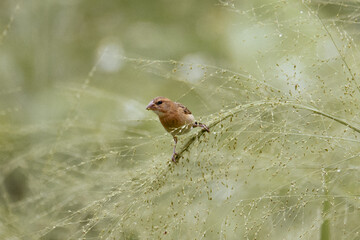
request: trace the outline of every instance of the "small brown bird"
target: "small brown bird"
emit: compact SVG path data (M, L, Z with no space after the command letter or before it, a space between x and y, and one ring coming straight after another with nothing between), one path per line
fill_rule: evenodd
M175 152L177 141L177 135L188 133L192 128L197 127L202 127L205 131L210 132L208 127L204 124L195 121L194 117L190 111L190 110L180 103L174 102L167 98L163 97L156 97L150 102L146 108L147 110L151 110L157 114L161 123L167 132L169 132L173 137L175 143L173 151L172 160L174 162L176 162L176 157L177 153Z

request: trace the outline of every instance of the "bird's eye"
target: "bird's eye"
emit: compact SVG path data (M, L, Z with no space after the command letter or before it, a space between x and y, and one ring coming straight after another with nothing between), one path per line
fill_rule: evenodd
M162 104L162 101L159 101L155 104L158 105Z

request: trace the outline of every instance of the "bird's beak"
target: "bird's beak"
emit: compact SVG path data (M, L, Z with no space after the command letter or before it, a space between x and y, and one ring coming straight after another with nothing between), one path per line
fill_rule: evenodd
M153 110L155 105L152 101L147 105L146 110Z

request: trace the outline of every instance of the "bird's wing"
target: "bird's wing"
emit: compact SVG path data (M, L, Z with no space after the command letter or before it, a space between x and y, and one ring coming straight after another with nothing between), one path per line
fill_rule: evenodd
M186 107L183 105L179 103L176 103L177 106L182 109L185 114L192 114L190 110Z

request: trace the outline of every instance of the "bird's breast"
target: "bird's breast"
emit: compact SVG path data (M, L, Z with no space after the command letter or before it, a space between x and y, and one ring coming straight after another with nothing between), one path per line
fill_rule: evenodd
M182 115L172 112L163 116L159 116L160 121L165 129L171 134L174 136L184 134L190 131L192 127L194 122L194 118L192 114L182 114Z

